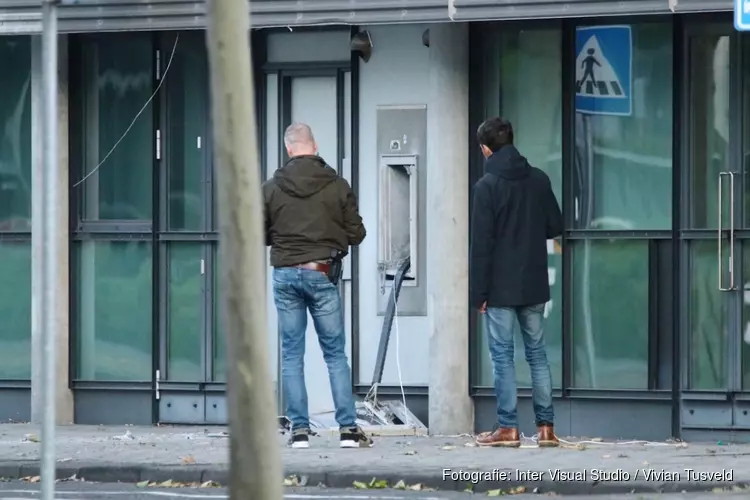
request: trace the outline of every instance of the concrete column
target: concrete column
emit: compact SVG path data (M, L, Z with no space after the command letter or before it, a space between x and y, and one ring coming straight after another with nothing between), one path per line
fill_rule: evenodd
M427 181L427 270L428 314L430 326L429 365L429 430L432 435L446 435L472 432L474 420L473 403L469 395L469 310L468 306L469 170L468 117L469 101L469 32L467 23L443 23L430 26L429 41L430 62L429 73L428 129L428 158L425 166Z
M56 382L56 423L61 424L73 424L73 398L69 386L69 236L68 222L69 206L68 172L69 168L68 99L68 67L67 36L60 36L58 69L59 81L59 109L58 116L59 138L60 202L57 213L57 224L64 228L58 241L54 242L60 263L61 271L55 282L61 298L59 316L60 320L59 335L56 340L57 367ZM41 236L43 180L42 136L42 63L41 36L33 36L32 41L32 258L32 355L31 407L32 423L41 424L44 412L42 390L42 346L40 337L42 321L40 306L43 252Z

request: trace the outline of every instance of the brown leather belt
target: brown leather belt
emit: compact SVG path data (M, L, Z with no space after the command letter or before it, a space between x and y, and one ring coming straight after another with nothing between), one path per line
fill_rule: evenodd
M299 264L293 267L305 269L322 272L323 273L328 274L330 269L330 265L326 263L312 262L308 262L310 263Z

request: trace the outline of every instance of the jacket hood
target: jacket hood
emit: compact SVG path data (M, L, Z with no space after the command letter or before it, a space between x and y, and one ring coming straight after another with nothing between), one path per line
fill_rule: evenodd
M327 165L324 160L315 155L295 156L274 173L274 179L277 186L286 193L297 198L307 198L322 190L337 179L337 172Z
M508 145L503 147L492 155L487 159L485 168L487 172L502 178L510 180L517 180L525 178L529 176L531 171L530 165L525 157L521 155L517 149L512 145Z

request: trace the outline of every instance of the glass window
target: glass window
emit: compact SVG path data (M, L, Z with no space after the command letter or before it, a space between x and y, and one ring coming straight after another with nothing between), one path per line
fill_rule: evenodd
M77 375L78 380L97 381L150 381L152 377L152 256L151 243L142 241L91 241L79 243L78 250L77 303L78 326L77 347L78 354Z
M199 231L204 228L204 214L205 210L204 195L204 166L207 160L208 124L208 71L205 38L201 33L182 33L166 80L167 92L167 107L168 133L166 137L167 145L168 177L168 229L174 231L184 230Z
M502 115L513 123L515 145L532 165L545 171L550 178L558 202L562 207L562 157L561 152L562 96L561 85L562 77L561 30L499 30L495 29L488 30L483 55L487 59L483 66L484 80L483 98L486 102L487 115ZM562 380L562 260L558 247L549 241L549 280L551 287L551 299L545 311L545 338L554 386L560 388ZM478 335L478 385L489 386L493 385L493 370L483 326L483 316L479 314ZM520 327L516 324L516 373L518 386L531 386L530 372L525 359L523 343L520 336ZM528 84L537 81L554 82L547 86Z
M31 70L30 37L13 37L1 36L0 41L0 62L6 70L0 80L0 121L3 125L0 131L0 231L26 232L31 230L31 97L30 78Z
M577 388L612 389L648 389L648 264L648 241L622 240L588 240L575 242L572 248L572 292L570 296L572 311L573 386Z
M86 181L79 187L83 192L83 220L150 220L152 216L152 193L155 131L149 107L133 122L140 110L146 105L154 89L153 80L152 35L148 33L129 33L125 34L107 34L86 39L83 45L85 128L83 144Z
M168 254L168 354L167 378L172 381L204 381L203 359L203 276L201 272L201 262L203 258L203 243L171 243Z
M13 380L30 380L31 367L31 247L29 242L7 242L0 243L0 276L2 276L2 286L0 286L0 316L2 320L0 324L0 379Z
M644 23L631 25L632 53L631 112L628 116L603 114L607 108L596 109L597 114L577 112L575 123L575 179L573 183L573 227L580 229L640 230L645 229L671 229L672 155L672 42L671 23ZM607 52L614 59L619 49L608 45L603 38L599 42L604 65L612 67L606 60ZM577 52L589 43L587 36L578 35ZM594 72L606 70L594 66ZM588 102L606 102L606 98Z

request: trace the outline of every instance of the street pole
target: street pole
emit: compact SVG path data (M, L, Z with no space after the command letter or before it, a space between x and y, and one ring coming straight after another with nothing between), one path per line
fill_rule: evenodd
M207 43L210 69L215 168L218 184L223 307L227 337L229 422L230 430L230 499L282 500L282 472L275 412L276 407L267 360L265 265L264 236L255 116L250 44L249 1L244 0L207 0Z
M56 278L60 270L55 251L60 229L55 222L55 213L59 206L59 175L57 163L58 145L58 120L57 111L58 81L57 0L43 0L42 9L42 63L43 109L42 131L43 137L43 183L44 189L42 234L43 248L41 312L42 320L41 336L42 342L42 371L43 414L41 438L41 500L54 500L56 472L55 447L55 419L56 415L55 374L55 342L59 328Z

